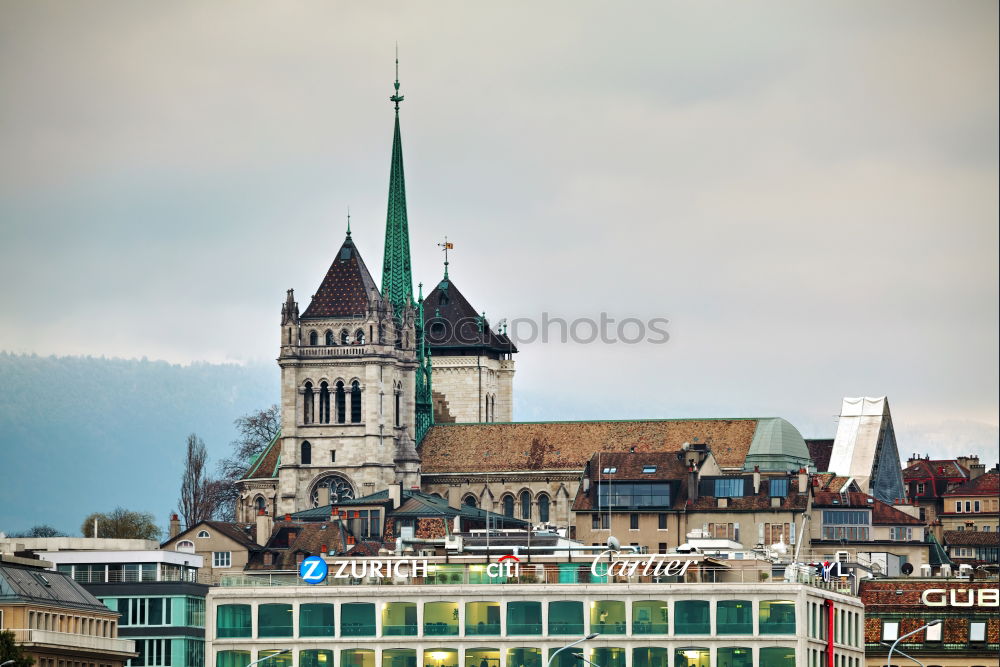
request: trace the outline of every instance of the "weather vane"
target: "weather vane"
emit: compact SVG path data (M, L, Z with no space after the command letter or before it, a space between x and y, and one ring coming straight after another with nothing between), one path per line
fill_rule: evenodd
M445 236L443 243L438 243L437 245L442 248L445 254L444 265L444 276L447 280L448 274L448 267L449 263L448 258L448 251L454 248L454 244L448 241L447 236Z
M395 60L396 76L394 84L395 93L389 99L395 103L395 109L398 114L399 108L399 103L404 100L404 96L399 94L399 90L400 86L398 74L399 65L398 54L398 42L396 45L396 56Z

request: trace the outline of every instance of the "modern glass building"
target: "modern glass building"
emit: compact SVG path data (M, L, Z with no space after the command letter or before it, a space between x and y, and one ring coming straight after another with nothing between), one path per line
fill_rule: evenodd
M531 575L482 584L471 571L456 583L438 573L412 580L342 582L346 585L297 585L292 575L227 580L209 593L207 613L208 665L242 667L273 654L264 667L543 667L557 650L593 632L600 635L554 657L555 667L581 667L582 658L602 667L825 667L832 648L835 667L863 666L863 608L857 596L803 583L760 582L755 574L753 583L709 583L693 581L658 583L639 576L612 581L600 576L584 583Z
M197 583L198 571L202 564L202 557L193 554L151 550L147 551L63 551L40 553L41 557L56 564L56 569L71 576L110 609L119 613L119 637L134 640L138 656L125 663L127 667L203 667L205 663L205 601L208 585Z

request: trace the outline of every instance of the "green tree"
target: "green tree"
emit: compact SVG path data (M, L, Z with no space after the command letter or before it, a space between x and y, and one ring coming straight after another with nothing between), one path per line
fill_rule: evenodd
M84 537L122 538L153 540L159 540L161 529L156 525L154 516L150 513L134 511L119 507L110 512L104 513L96 512L89 515L83 522L81 530ZM97 532L95 536L95 518L97 525Z
M221 520L234 521L236 505L240 494L234 484L243 477L250 466L280 431L280 411L278 405L273 405L266 409L258 410L244 415L234 421L238 438L231 443L233 451L231 456L221 460L217 466L220 478L216 484L217 493L216 516Z
M15 636L13 632L9 631L0 631L0 665L10 660L14 661L13 665L8 667L30 667L36 661L32 657L24 655L22 649L15 642Z

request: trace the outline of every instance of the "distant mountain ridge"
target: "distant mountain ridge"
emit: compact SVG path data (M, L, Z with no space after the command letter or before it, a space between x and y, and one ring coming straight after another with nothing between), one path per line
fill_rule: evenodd
M92 511L106 511L118 506L153 512L161 526L166 524L168 512L176 505L186 436L193 431L205 440L214 470L215 461L229 454L229 442L234 439L233 420L246 413L279 402L278 367L274 364L213 364L201 362L184 365L149 360L70 356L45 356L0 352L0 531L15 532L45 522L69 534L76 534L84 517Z

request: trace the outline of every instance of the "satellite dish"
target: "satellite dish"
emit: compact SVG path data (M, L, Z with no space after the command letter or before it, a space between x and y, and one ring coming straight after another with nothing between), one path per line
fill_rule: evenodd
M609 536L607 543L608 548L613 551L620 551L621 546L619 540L613 536Z
M907 562L902 565L901 568L902 573L907 576L912 574L914 570L912 563Z

